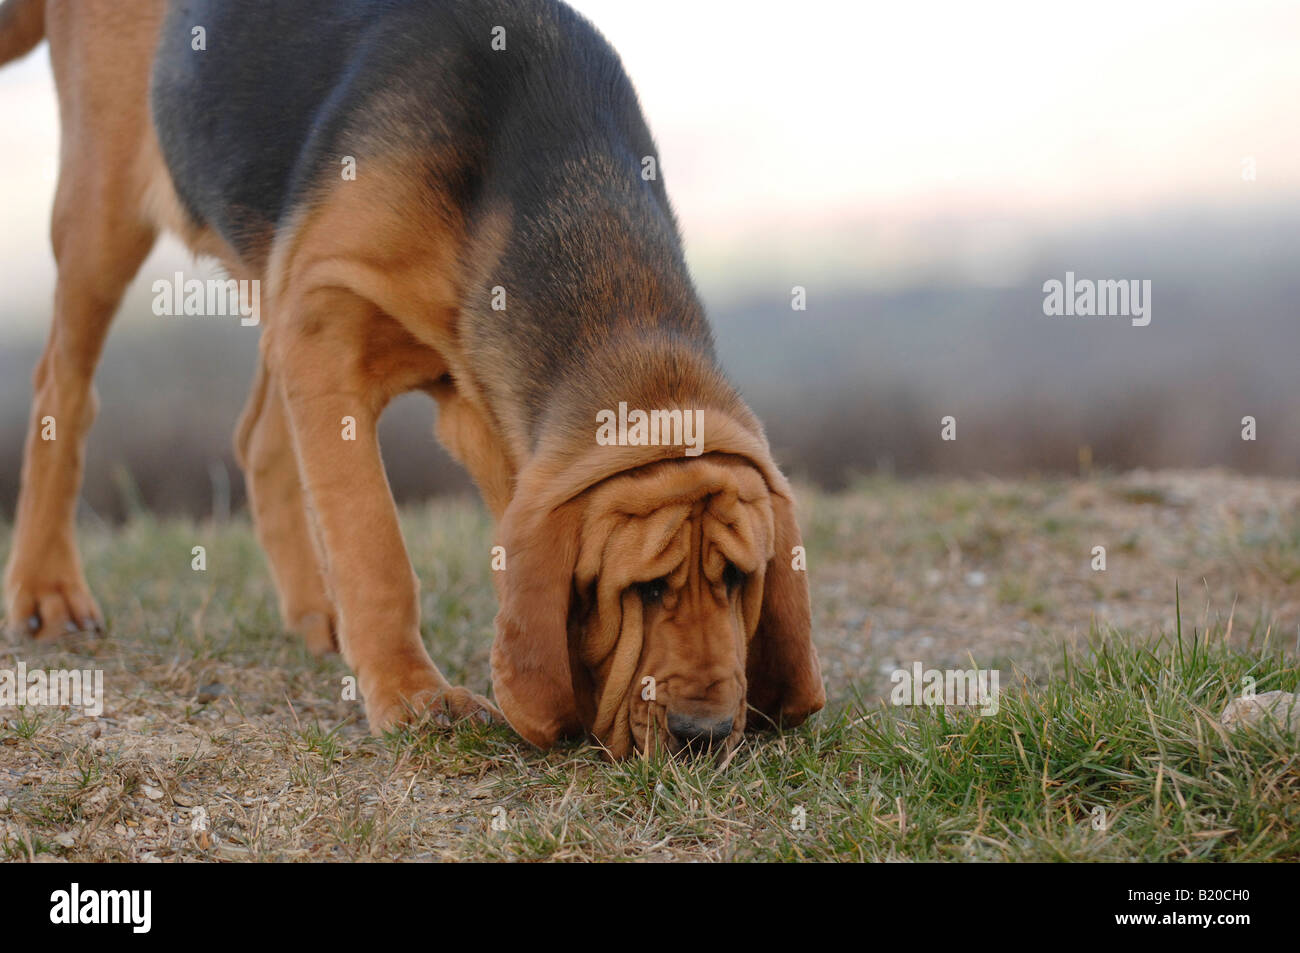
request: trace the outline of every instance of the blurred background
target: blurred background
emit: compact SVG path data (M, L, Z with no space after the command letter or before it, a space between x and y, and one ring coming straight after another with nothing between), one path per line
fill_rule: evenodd
M1005 474L1108 468L1212 466L1279 474L1300 473L1300 6L1292 1L1017 3L738 2L574 0L620 52L639 91L725 365L761 418L782 464L794 474L833 488L862 472ZM106 520L139 508L204 515L241 504L244 489L230 450L233 427L253 373L258 331L232 318L155 317L150 286L159 277L213 275L170 240L159 245L125 300L97 379L102 409L90 442L84 502ZM55 273L47 238L58 151L57 108L44 48L0 75L0 506L12 513L30 398L30 376L46 334ZM403 500L466 490L470 483L432 438L433 403L407 396L386 413L382 438L395 492ZM1151 324L1134 328L1127 318L1046 317L1042 284L1069 271L1081 278L1151 280ZM957 417L958 440L940 441L940 417ZM1241 440L1241 419L1258 420L1258 440ZM793 287L806 288L806 310L791 309Z

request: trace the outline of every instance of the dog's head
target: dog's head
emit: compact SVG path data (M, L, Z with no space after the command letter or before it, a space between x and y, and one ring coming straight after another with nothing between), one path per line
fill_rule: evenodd
M501 604L493 653L494 688L503 713L520 734L540 747L586 729L615 757L655 748L727 751L747 726L795 725L825 704L820 672L811 637L806 575L793 564L800 541L787 488L741 456L707 454L699 458L668 460L629 470L603 480L555 508L516 500L502 522L507 568L500 574Z

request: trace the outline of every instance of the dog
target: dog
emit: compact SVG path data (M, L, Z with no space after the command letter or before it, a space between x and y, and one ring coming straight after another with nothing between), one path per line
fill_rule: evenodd
M5 594L9 623L35 639L103 626L80 564L73 527L85 436L96 410L92 373L123 292L163 230L264 291L260 363L235 439L259 539L271 565L284 624L318 654L337 649L355 672L373 733L417 721L504 720L539 748L573 736L593 737L613 759L638 751L732 750L744 730L797 725L825 704L793 498L758 421L721 372L636 94L615 53L590 23L557 0L5 0L0 9L0 64L49 41L61 112L61 166L50 231L59 273L51 334L38 366ZM499 527L493 572L500 602L491 657L495 703L443 678L418 633L418 590L379 453L375 425L389 400L413 390L435 398L439 439L470 472ZM57 440L41 439L45 418L56 418Z

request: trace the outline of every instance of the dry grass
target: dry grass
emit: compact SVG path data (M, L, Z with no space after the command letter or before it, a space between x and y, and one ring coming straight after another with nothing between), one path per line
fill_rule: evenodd
M637 760L609 766L586 744L539 754L500 727L368 738L359 704L342 700L343 663L314 660L278 628L271 586L248 524L198 525L139 517L119 531L86 529L83 542L90 581L110 618L108 638L3 646L0 667L103 668L107 691L105 715L94 720L72 710L0 709L0 851L9 858L42 860L663 859L928 858L981 859L1268 858L1300 856L1299 780L1293 738L1230 739L1213 731L1208 718L1247 673L1268 687L1296 688L1295 635L1300 618L1300 483L1202 472L1139 474L1074 481L867 481L840 495L804 494L804 514L818 642L833 703L810 727L785 737L749 740L722 773L705 764ZM424 634L434 657L451 679L486 690L494 600L489 578L491 526L477 503L448 500L406 512L407 538L423 583ZM1001 668L1006 701L1000 718L876 707L890 671L917 660L931 667ZM1084 728L1047 742L1061 722L1111 726L1129 744L1101 768L1088 746L1072 751ZM1150 654L1127 647L1175 628L1174 581L1182 587L1182 629L1211 635L1189 661L1178 642ZM1108 838L1088 834L1087 811L1099 803L1124 821ZM194 545L207 547L207 572L189 568ZM1096 544L1107 549L1106 572L1089 568ZM1074 697L1108 699L1079 715ZM790 821L802 809L809 830L792 832ZM1081 665L1073 672L1060 665L1063 649Z

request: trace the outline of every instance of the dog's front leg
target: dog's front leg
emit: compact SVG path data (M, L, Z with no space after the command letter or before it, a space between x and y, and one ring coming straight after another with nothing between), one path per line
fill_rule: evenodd
M451 686L430 660L419 634L418 583L401 537L397 514L380 455L375 425L390 393L383 380L376 380L366 349L378 311L371 303L341 288L316 289L287 302L284 325L267 331L276 335L269 348L287 411L325 578L338 613L340 647L346 661L356 671L372 731L376 734L430 712L441 725L467 717L500 717L490 702L462 688Z

